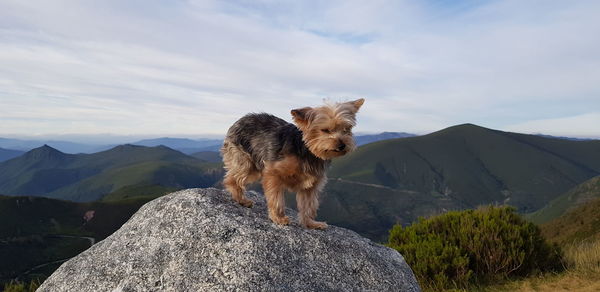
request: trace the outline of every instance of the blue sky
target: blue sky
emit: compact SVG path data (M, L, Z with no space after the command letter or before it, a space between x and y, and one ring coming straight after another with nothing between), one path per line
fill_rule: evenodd
M196 136L203 134L223 134L231 123L247 112L270 112L289 120L289 109L322 103L323 99L345 100L363 97L367 100L359 115L356 132L399 131L425 133L466 122L502 130L600 138L600 1L253 1L31 1L5 0L0 2L0 136L88 134Z

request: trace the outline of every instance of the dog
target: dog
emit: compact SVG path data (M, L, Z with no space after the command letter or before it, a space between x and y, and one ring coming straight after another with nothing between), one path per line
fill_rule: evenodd
M327 223L315 221L319 202L319 194L326 183L326 169L332 158L340 157L354 150L355 146L352 129L356 124L356 114L364 102L364 98L349 102L330 103L317 107L307 107L290 110L295 125L267 113L254 113L248 114L237 121L228 130L221 152L226 172L223 183L236 202L245 207L252 207L253 202L244 196L245 186L262 178L262 186L267 201L269 218L276 224L285 225L290 224L290 219L285 214L284 190L295 191L299 216L299 223L306 228L315 229L327 229Z

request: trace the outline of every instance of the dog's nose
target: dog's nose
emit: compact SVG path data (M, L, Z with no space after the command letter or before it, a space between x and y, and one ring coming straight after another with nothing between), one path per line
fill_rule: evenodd
M346 145L342 142L341 141L337 148L338 151L343 151L346 147Z

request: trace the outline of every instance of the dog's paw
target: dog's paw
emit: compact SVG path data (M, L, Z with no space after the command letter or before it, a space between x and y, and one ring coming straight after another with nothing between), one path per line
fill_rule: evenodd
M250 208L253 206L254 202L251 200L245 198L237 202L241 205L245 207Z
M307 228L312 229L324 230L324 229L328 228L328 224L324 222L317 221L313 221L306 224L306 226Z
M274 217L274 216L270 218L273 222L279 225L288 225L290 222L290 220L288 216Z

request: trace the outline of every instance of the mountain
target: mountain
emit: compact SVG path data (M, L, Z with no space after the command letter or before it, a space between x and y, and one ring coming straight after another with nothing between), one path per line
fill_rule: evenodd
M36 278L44 278L48 276L65 260L78 254L82 251L90 247L90 244L102 240L119 228L125 222L145 203L152 198L140 197L133 199L110 202L77 203L38 197L14 197L0 196L0 264L0 286L16 277L20 280L27 281Z
M177 149L177 150L189 155L194 153L203 152L209 152L207 151L214 152L219 152L221 147L222 147L222 142L219 144L217 144L203 147L197 148L183 148Z
M448 210L473 208L483 204L510 204L527 213L537 210L578 184L600 174L600 140L572 141L492 130L469 124L465 124L445 129L428 135L385 140L360 146L355 152L334 161L328 173L330 179L324 191L318 217L333 224L352 229L375 240L385 240L388 229L396 223L409 224L419 217L442 213ZM224 173L216 152L195 155L212 155L213 162L192 157L164 146L151 147L123 145L106 151L92 154L66 154L48 146L37 148L17 158L0 163L0 193L15 195L34 195L78 201L104 200L109 201L141 196L157 196L182 188L217 185ZM295 205L293 197L288 197L288 206Z
M541 225L542 234L551 241L561 244L578 243L584 241L600 240L600 197L598 197L579 206L569 210L559 217Z
M195 140L183 138L172 138L164 137L162 138L150 139L142 140L132 143L133 145L148 146L159 146L161 145L177 150L186 154L190 154L195 152L206 151L212 151L216 146L216 149L220 148L223 143L223 140L215 139L206 139L206 138Z
M541 209L533 213L527 215L528 219L537 224L545 223L561 216L567 212L589 203L595 199L600 198L600 176L597 176L578 185L562 195L553 200Z
M354 229L360 232L371 232L370 238L381 238L394 220L406 224L420 216L432 215L448 209L474 208L486 204L509 204L517 207L520 212L530 212L538 209L578 184L600 174L600 141L573 141L506 132L489 129L470 124L465 124L448 128L428 135L375 142L360 147L353 153L335 160L328 173L329 181L323 197L323 212L319 211L319 216L346 226L355 225Z
M378 134L360 135L356 135L355 138L355 142L357 146L359 146L374 142L379 141L398 138L402 138L413 137L417 135L401 132L383 132Z
M407 190L401 190L379 185L364 183L337 178L329 179L323 192L317 218L330 224L350 229L377 242L386 242L389 231L393 225L398 224L408 225L421 217L444 213L450 210L469 208L465 204L429 193L423 193ZM286 205L292 207L296 205L294 197L289 196Z
M183 138L174 138L164 137L162 138L150 139L142 140L132 143L133 145L148 146L156 146L163 145L187 154L192 154L200 152L218 152L222 145L223 140L215 139L201 139L195 140ZM359 135L355 136L355 140L358 146L378 141L397 138L414 137L414 134L399 132L384 132L379 134Z
M535 134L542 137L550 138L563 139L575 141L583 141L596 140L593 138L581 138L571 137L561 136L557 136L542 134Z
M215 151L202 151L200 152L196 152L189 155L199 159L210 162L221 162L222 158L219 152Z
M24 153L23 151L6 149L0 148L0 162L2 162L19 156L23 154Z
M54 140L25 140L4 138L0 138L0 147L5 148L13 149L21 151L28 151L33 149L44 145L48 145L61 151L67 153L92 153L104 148L104 145L86 144L78 143L66 141Z
M134 188L138 193L134 195L149 195L148 190L154 190L153 194L158 195L174 189L194 187L205 187L214 185L222 176L221 166L199 160L164 146L148 147L129 145L121 145L106 151L90 154L66 154L46 145L32 150L17 158L0 163L0 193L11 195L28 195L43 196L82 202L98 200L112 193L119 193L122 188ZM111 199L119 199L114 194Z
M96 136L95 142L87 143L81 143L59 140L49 140L45 139L37 140L29 140L5 138L0 138L0 148L13 149L19 151L28 151L46 145L68 154L89 153L93 153L107 150L119 145L107 143L101 144ZM129 144L134 145L152 147L162 145L186 154L190 154L199 152L214 151L218 152L223 143L223 139L215 139L205 138L195 139L179 138L161 137L163 138L146 139L137 141ZM413 134L394 132L384 132L379 134L365 135L357 135L355 138L358 146L377 141L388 139L414 136ZM0 153L0 162L3 161L1 151Z

